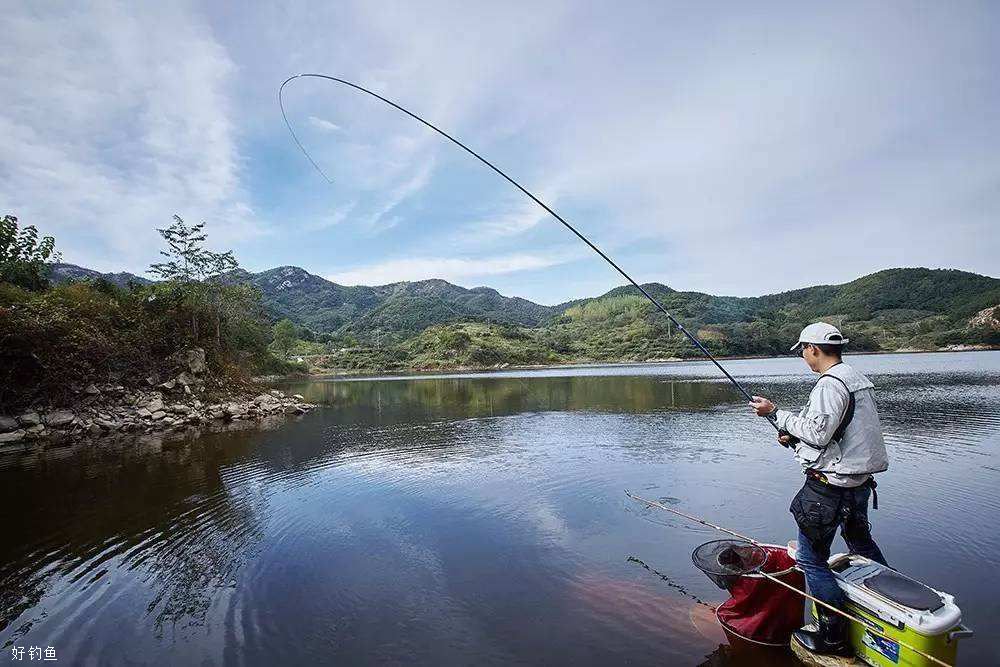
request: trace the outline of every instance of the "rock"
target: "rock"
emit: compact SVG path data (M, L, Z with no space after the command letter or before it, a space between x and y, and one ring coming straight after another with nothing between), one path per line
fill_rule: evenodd
M303 396L299 394L295 394L291 396L295 401L302 402L304 401L304 396Z
M175 353L174 358L178 364L186 367L189 372L198 375L203 374L206 370L206 357L205 350L201 348L189 348Z
M96 395L101 393L101 391L95 384L91 383L83 390L85 394L90 395Z
M9 432L16 430L18 426L18 422L16 418L4 416L0 416L0 433L4 433Z
M223 406L224 415L233 419L239 419L244 414L244 408L238 403L228 403Z
M166 391L173 391L176 386L176 380L172 379L158 385L158 387Z
M184 415L188 414L193 411L192 408L186 405L178 403L172 405L167 409L172 413Z
M26 432L23 428L9 432L0 434L0 444L7 444L21 441L26 436Z
M145 409L152 413L154 413L163 410L164 404L160 397L156 397L149 401L144 405Z
M73 412L66 410L61 410L48 413L45 418L45 423L49 426L55 428L61 428L70 425L75 418L75 414Z
M24 429L28 435L35 436L43 434L46 430L45 426L41 424Z
M284 397L284 395L281 391L273 389L268 392L272 397L279 398L279 399Z
M94 423L98 425L103 429L111 431L117 431L121 426L121 424L112 420L97 418Z
M149 418L152 416L152 412L148 409L144 407L138 409L137 413L140 417L145 418Z
M98 424L95 423L90 425L88 430L90 434L96 436L102 434L103 430Z
M159 410L152 413L151 417L155 420L163 420L166 416L166 412L162 410Z
M30 411L25 413L24 413L17 418L19 423L23 426L33 426L42 422L38 413L34 411Z
M146 383L151 387L155 386L157 383L157 379L156 377L151 375L146 378Z
M276 399L269 393L265 392L255 397L252 401L253 403L257 404L270 403Z
M186 371L184 371L174 378L175 382L178 384L185 386L198 384L200 381L197 377L190 373Z
M189 385L185 384L184 386L183 384L185 395L190 396L192 395L192 391Z

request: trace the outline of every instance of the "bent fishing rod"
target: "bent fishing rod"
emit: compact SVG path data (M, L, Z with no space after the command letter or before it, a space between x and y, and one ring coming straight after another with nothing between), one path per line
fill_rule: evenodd
M817 598L771 574L759 569L753 574L758 574L774 582L831 611L852 622L860 625L870 633L897 644L943 667L952 667L954 666L909 644L873 628L870 623ZM661 503L636 496L626 489L625 493L628 498L646 505L649 508L660 509L689 520L732 536L766 550L767 545L734 531L712 523L704 519L667 506Z
M663 314L689 339L706 358L712 362L747 400L752 402L753 397L722 365L697 337L693 334L655 298L610 257L575 227L534 194L494 164L455 137L413 112L391 100L365 87L347 80L328 75L315 73L304 73L291 76L282 83L278 91L278 101L283 119L296 145L320 175L329 183L334 183L308 152L297 136L287 116L283 102L283 93L286 86L295 79L304 78L314 78L337 83L366 94L394 108L422 124L459 147L496 173L520 191L558 221L602 258L653 304L655 308ZM766 417L769 423L777 430L776 418L773 414Z

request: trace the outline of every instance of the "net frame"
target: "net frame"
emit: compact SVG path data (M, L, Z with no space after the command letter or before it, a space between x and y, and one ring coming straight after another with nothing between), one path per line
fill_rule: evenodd
M740 577L749 576L762 576L758 574L768 561L768 552L760 546L744 540L730 539L710 541L696 547L692 553L692 563L722 590L729 590Z

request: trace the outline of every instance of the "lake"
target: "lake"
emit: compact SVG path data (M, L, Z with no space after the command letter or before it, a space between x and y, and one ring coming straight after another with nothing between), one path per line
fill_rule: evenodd
M804 479L788 451L776 445L772 431L707 362L639 366L602 366L411 377L312 381L289 386L323 408L262 430L209 433L167 442L154 439L0 454L0 496L6 517L0 537L0 646L53 647L63 664L163 664L306 665L338 663L740 665L727 649L710 609L727 597L690 563L693 547L725 535L626 503L625 488L764 541L784 543L796 535L787 504ZM892 467L879 477L880 509L871 513L874 534L891 565L955 596L976 636L961 645L959 664L992 664L1000 657L1000 492L1000 352L849 356L876 384ZM785 408L804 402L814 378L798 358L725 362L740 380Z

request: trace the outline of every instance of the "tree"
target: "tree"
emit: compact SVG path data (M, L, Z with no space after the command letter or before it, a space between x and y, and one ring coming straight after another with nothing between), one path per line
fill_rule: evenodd
M47 273L49 261L58 261L62 257L54 250L55 242L53 236L44 236L39 241L37 229L30 225L19 230L18 219L12 215L5 215L0 222L0 282L7 282L32 291L40 291L48 286Z
M156 229L168 244L168 250L159 252L169 261L151 264L150 271L164 280L186 283L199 282L216 278L227 272L238 268L238 263L232 252L218 253L205 249L202 245L207 238L203 231L205 223L188 226L180 216L173 215L174 222L169 227Z
M222 316L227 309L225 301L229 291L220 279L225 273L236 270L239 265L232 252L217 253L202 247L207 235L203 232L205 222L189 226L180 216L175 214L171 226L156 229L167 243L168 250L159 252L169 261L151 264L150 271L164 280L176 283L182 291L191 315L191 327L195 341L199 338L198 311L206 308L214 325L216 346L221 347Z
M281 352L283 357L287 359L290 350L293 346L295 342L296 326L288 319L283 319L274 325L273 334L273 345Z

